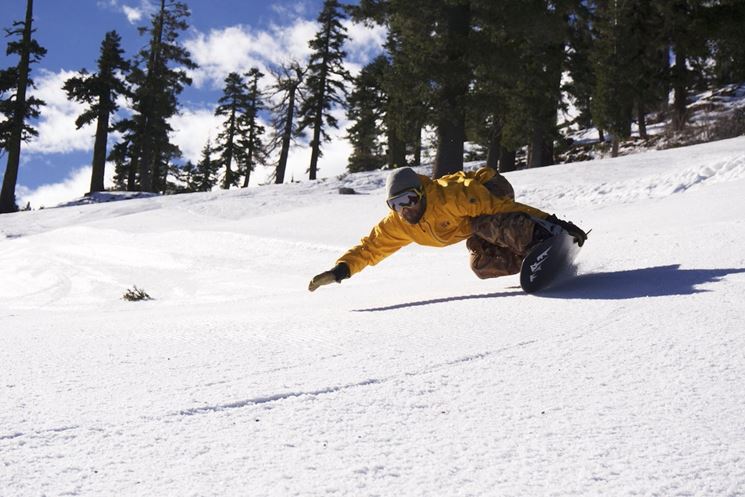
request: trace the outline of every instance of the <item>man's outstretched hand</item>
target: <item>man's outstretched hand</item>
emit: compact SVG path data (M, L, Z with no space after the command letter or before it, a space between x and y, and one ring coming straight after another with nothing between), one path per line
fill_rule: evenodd
M342 262L338 264L332 269L319 274L313 277L308 287L309 291L313 292L319 287L336 282L341 282L342 280L350 277L350 271L348 265Z
M308 287L309 291L313 292L318 288L322 286L330 284L336 282L336 277L332 271L326 271L313 277Z

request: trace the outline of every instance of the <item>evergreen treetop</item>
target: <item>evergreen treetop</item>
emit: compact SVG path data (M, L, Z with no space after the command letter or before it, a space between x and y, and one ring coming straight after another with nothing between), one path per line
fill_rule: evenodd
M320 28L315 37L309 42L309 46L313 51L310 57L305 83L305 99L299 111L299 132L312 128L311 149L311 162L308 170L310 179L316 179L318 159L321 155L321 144L331 139L326 131L326 127L338 128L338 121L331 111L334 106L343 106L347 92L345 83L352 78L344 66L345 53L343 46L348 37L345 28L340 22L347 17L338 0L325 0L318 21Z

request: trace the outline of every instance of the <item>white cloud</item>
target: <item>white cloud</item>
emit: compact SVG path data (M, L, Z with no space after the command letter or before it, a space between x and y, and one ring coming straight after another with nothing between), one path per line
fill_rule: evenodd
M142 19L156 11L156 7L152 0L140 0L138 4L131 5L121 3L120 0L97 0L96 4L100 8L124 14L130 24L134 24L139 23Z
M288 17L306 17L308 13L308 6L307 2L301 1L296 1L289 5L277 4L272 4L270 8L275 13L281 16Z
M124 5L126 6L122 6L122 10L126 16L129 22L134 24L141 20L143 16L143 12L139 9L131 7Z
M43 185L32 190L22 185L19 185L16 193L19 207L25 207L29 202L32 208L37 209L41 207L52 207L64 202L67 202L81 197L90 190L91 174L92 170L91 166L83 166L70 172L66 179L59 183ZM107 164L105 184L107 187L113 183L114 168L112 164Z
M318 24L314 21L298 18L290 25L285 26L271 25L271 32L280 42L283 49L283 53L270 54L269 60L276 63L283 62L291 59L304 60L312 53L308 43L315 35L318 30Z
M367 25L346 20L342 23L347 30L349 38L345 47L350 61L360 64L364 64L368 62L378 55L383 52L387 34L387 28L380 25L367 26Z
M269 37L262 33L257 36L253 36L240 26L233 26L223 29L210 31L207 35L200 33L195 37L185 42L185 46L190 52L194 61L199 65L198 69L190 73L195 87L199 88L209 83L215 88L221 88L225 77L231 72L247 72L252 66L262 65L260 51L264 45L274 46L270 50L278 48Z
M215 88L221 88L225 77L231 72L246 72L252 67L258 67L263 73L268 73L268 67L274 66L294 60L302 61L307 59L312 52L308 44L318 30L318 25L315 21L299 18L286 25L271 24L267 30L257 30L241 25L212 30L208 33L199 33L184 43L199 68L190 73L196 87L200 88L208 84ZM344 24L348 31L349 39L345 47L348 53L345 63L352 74L358 73L361 67L383 51L387 30L380 26L368 26L347 20Z
M144 17L156 12L156 7L148 0L141 0L138 6L125 5L121 5L120 9L122 13L124 13L130 23L133 24L139 23ZM111 5L117 5L114 1Z
M92 150L95 130L92 124L77 130L75 126L75 120L85 109L85 105L67 100L66 95L62 88L65 80L78 74L72 71L62 71L55 73L41 70L41 76L35 79L37 88L31 91L32 95L45 101L46 105L41 108L41 117L35 126L39 133L39 137L33 140L26 146L26 150L31 153L62 153Z
M257 67L267 74L267 67L293 60L304 60L311 53L307 43L315 34L316 26L314 22L297 18L292 24L285 26L271 25L269 30L251 30L245 26L239 25L213 30L206 34L200 33L185 42L185 46L190 52L194 61L199 65L198 69L190 73L197 88L210 84L213 88L221 88L225 77L231 72L246 72L252 67Z
M196 162L201 158L201 153L208 139L214 144L222 122L222 118L214 115L214 109L203 108L201 109L189 109L185 110L180 114L172 118L169 122L174 131L171 136L174 143L181 149L184 159Z
M118 5L118 0L98 0L96 5L100 8L116 8Z

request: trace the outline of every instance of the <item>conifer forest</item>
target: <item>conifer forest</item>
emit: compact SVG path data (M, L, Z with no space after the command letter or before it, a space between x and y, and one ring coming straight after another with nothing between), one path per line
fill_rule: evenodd
M361 0L351 3L325 0L317 17L317 31L309 44L312 53L307 60L294 60L263 72L257 67L245 73L229 73L213 112L222 122L220 134L205 138L202 158L194 165L171 140L172 118L179 113L181 92L192 83L188 72L197 66L181 40L189 27L190 11L186 1L159 0L157 10L140 26L140 51L125 54L119 33L110 30L101 41L98 59L63 85L68 99L86 105L75 126L95 125L90 192L104 191L104 168L115 167L114 190L175 193L246 187L256 166L271 167L273 182L284 183L289 149L300 140L311 148L308 179L317 179L319 161L331 129L340 127L335 112L342 108L349 122L345 136L352 146L346 169L353 172L420 164L426 147L432 150L435 177L461 170L465 159L476 158L503 172L556 164L571 142L562 131L569 127L596 128L612 155L634 130L644 139L649 119L668 120L671 133L684 133L689 123L687 101L693 93L745 79L745 3L740 0ZM17 211L15 192L23 143L36 138L35 120L44 113L44 102L32 96L34 68L48 52L36 39L33 0L25 0L25 17L6 27L7 52L18 64L0 68L0 157L6 164L0 196L0 213ZM385 51L354 75L345 64L347 32L342 22L348 19L386 27ZM566 120L568 101L575 109Z

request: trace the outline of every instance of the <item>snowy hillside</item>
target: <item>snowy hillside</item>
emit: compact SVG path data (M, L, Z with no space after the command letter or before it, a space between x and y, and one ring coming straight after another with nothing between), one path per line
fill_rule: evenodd
M236 191L149 198L0 215L0 496L93 496L376 496L745 496L745 141L741 138L691 147L511 173L518 199L592 229L576 279L542 297L522 294L515 277L480 281L469 271L465 244L439 249L411 246L345 282L308 293L307 282L363 236L386 211L383 196L384 173L366 173L333 180ZM155 300L129 303L120 297L135 284ZM359 195L338 195L341 186L355 188Z

